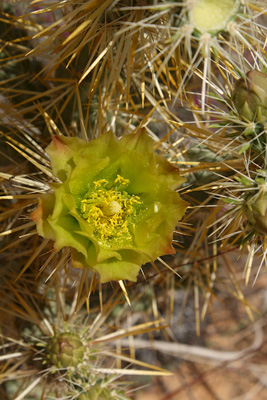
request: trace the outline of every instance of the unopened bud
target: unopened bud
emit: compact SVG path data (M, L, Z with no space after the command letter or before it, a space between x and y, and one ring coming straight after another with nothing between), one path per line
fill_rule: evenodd
M66 332L53 336L47 344L47 360L50 364L59 368L67 368L71 366L77 366L83 360L85 349L79 337L75 334L71 332Z
M260 72L261 71L252 70L247 73L246 76L238 80L235 87L233 94L233 102L240 116L249 121L261 122L265 122L267 115L267 74Z
M264 234L267 234L267 191L264 190L256 199L255 201L251 201L249 205L248 203L247 215L249 222L254 226L256 230Z

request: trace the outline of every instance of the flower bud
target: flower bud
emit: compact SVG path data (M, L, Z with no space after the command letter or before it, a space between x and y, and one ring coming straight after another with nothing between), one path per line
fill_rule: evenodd
M267 117L267 74L255 70L251 70L242 78L237 81L233 94L233 102L240 116L249 121L253 122L260 122L264 123Z
M205 33L216 34L227 29L227 25L230 20L234 17L238 9L239 5L239 1L235 0L195 0L192 4L190 9L189 14L190 21L194 28L201 33Z
M256 230L260 232L260 233L267 234L267 190L263 190L255 200L255 195L254 197L250 199L250 201L248 205L247 216L250 223L254 226Z
M103 382L105 384L100 383L96 383L94 386L78 397L78 400L131 400L127 398L129 397L125 397L123 391L112 388L110 388Z
M78 365L83 360L85 349L79 337L75 334L71 332L63 332L65 333L58 334L51 338L46 347L47 353L47 361L54 366L59 368L63 368L74 367Z

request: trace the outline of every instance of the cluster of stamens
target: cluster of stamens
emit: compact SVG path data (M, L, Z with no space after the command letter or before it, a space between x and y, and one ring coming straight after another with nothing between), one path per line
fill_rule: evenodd
M94 186L91 190L88 191L81 201L80 210L81 216L93 227L94 233L99 240L107 243L110 240L118 240L123 239L128 241L132 239L131 230L134 230L134 218L136 214L136 205L141 204L139 196L131 195L125 191L125 187L131 182L118 174L112 185L105 179L98 180L93 182Z

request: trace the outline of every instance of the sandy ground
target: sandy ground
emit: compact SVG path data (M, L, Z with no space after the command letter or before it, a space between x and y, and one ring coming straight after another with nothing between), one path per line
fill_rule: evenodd
M267 273L263 271L254 285L250 282L246 287L240 270L239 281L247 302L254 316L255 322L251 322L244 304L230 296L214 302L209 322L201 333L203 343L202 347L206 349L219 350L218 354L224 356L226 352L243 351L254 343L256 347L237 360L229 362L224 362L218 357L212 360L202 356L189 361L178 357L170 357L169 365L164 367L173 372L173 376L158 377L146 382L148 386L136 392L135 400L267 400L267 289ZM199 339L196 334L195 339L199 344Z

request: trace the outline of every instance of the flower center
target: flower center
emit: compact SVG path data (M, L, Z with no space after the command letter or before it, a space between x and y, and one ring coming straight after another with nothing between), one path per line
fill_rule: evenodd
M87 192L81 201L80 210L81 216L94 228L94 233L100 240L105 242L124 239L123 240L131 241L132 237L131 230L134 230L134 218L136 215L136 207L141 203L139 197L128 193L123 189L131 182L117 174L117 177L111 185L105 178L94 182L94 188Z

